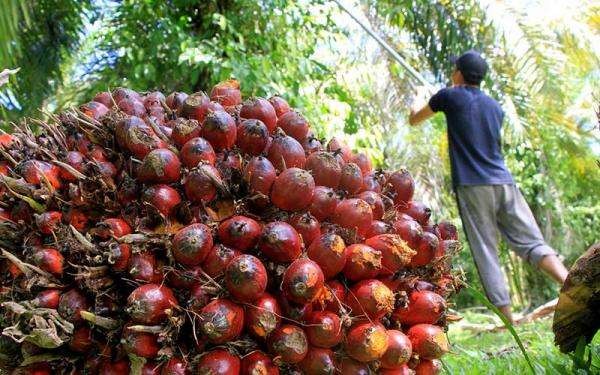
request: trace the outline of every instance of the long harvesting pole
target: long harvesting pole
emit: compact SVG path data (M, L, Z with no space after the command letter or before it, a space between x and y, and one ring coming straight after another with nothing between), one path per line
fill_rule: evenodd
M400 55L385 41L370 28L359 19L344 5L338 0L332 0L358 24L374 39L406 70L409 74L423 85L429 88L432 88L432 85Z

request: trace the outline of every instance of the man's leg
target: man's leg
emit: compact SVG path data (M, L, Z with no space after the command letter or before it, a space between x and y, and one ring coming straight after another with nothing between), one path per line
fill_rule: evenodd
M503 185L503 196L501 209L498 213L498 223L500 230L513 250L521 257L546 272L558 283L562 284L566 278L568 271L558 257L556 251L547 245L544 240L542 234L528 205L518 188L514 185Z
M482 284L490 302L500 309L508 319L512 322L509 291L499 262L497 249L498 245L496 211L497 202L494 186L484 185L486 186L459 186L456 190L461 219Z

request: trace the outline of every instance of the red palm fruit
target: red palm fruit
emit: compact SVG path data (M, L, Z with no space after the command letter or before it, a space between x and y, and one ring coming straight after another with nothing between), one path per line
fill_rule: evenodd
M147 360L146 360L145 364L142 366L141 371L141 375L161 375L161 371L162 365L153 361Z
M411 263L411 258L416 254L400 236L395 234L383 234L368 238L365 242L365 244L381 252L382 258L382 269L380 274L385 276L393 274Z
M381 366L385 369L398 369L405 365L411 357L412 353L412 345L408 337L400 331L396 330L387 330L388 340L388 347L385 353L380 360Z
M418 290L412 292L409 296L409 300L406 307L400 307L395 310L392 318L403 325L410 326L418 324L434 324L439 321L446 309L446 303L443 297L434 292L426 290L419 291Z
M5 133L4 134L0 134L0 145L6 147L4 148L8 148L13 145L12 144L14 140L14 138L11 134Z
M330 280L326 282L326 287L325 300L324 298L325 305L323 310L330 311L337 313L341 312L342 305L346 300L347 297L346 292L346 287L342 283L337 280Z
M242 167L242 162L243 160L241 155L238 151L229 150L227 151L223 151L217 154L217 167L225 176L227 172L233 169L241 171Z
M181 202L181 198L177 190L167 185L161 184L151 186L145 189L142 195L142 201L153 206L164 216L170 216L174 210Z
M248 119L250 120L245 120L238 126L236 144L243 153L254 156L258 156L264 152L269 142L269 131L265 124L262 121L254 119Z
M314 240L308 248L307 253L308 257L319 265L326 279L330 279L334 277L343 270L347 260L347 253L345 244L343 240L339 235L332 233L325 233Z
M160 283L163 279L164 276L161 271L154 255L149 252L144 252L138 253L132 255L128 266L128 270L133 279L139 282L152 283Z
M187 198L193 202L204 203L209 202L215 198L217 193L217 188L220 188L223 184L220 172L213 166L208 164L199 164L197 168L193 169L184 180L184 187Z
M79 108L82 113L91 118L98 120L109 112L109 108L105 105L99 102L95 101L91 101L83 105Z
M68 291L61 294L57 311L64 318L76 325L83 322L83 319L80 315L80 311L89 309L90 305L86 297L83 293L76 289L72 289Z
M308 304L315 300L322 292L324 285L324 277L319 265L310 259L302 258L294 261L286 270L283 276L281 288L285 297L293 303L302 304Z
M93 348L94 344L92 340L92 333L89 327L82 326L75 329L70 340L68 344L69 348L74 351L80 353L84 353L88 352Z
M318 138L314 137L313 135L309 133L300 143L305 151L306 155L309 155L316 152L323 151L323 146Z
M106 360L100 365L99 375L130 375L130 364L128 360L124 359L113 362Z
M270 259L276 262L292 262L300 256L302 251L301 246L302 242L300 237L296 230L290 225L284 222L278 222L272 222L265 225L262 230L258 245L261 252Z
M151 284L146 284L138 287L127 297L127 310L130 317L134 322L149 325L159 324L165 320L170 313L168 312L172 310L179 304L171 289L163 285Z
M376 360L382 357L388 348L388 339L386 330L380 323L360 322L351 327L348 331L346 336L344 345L346 353L355 360L365 363Z
M434 375L441 374L443 367L441 361L434 359L433 360L421 359L417 365L414 369L416 375Z
M109 162L96 162L99 174L104 177L111 178L115 177L118 171L117 171L116 167L113 163Z
M346 163L341 170L341 175L339 188L345 191L349 194L354 194L361 190L363 183L363 178L362 173L359 167L354 163Z
M363 176L365 176L371 173L372 173L373 169L372 165L371 160L365 153L356 153L351 160L354 163L359 166Z
M193 119L187 119L180 117L172 122L172 132L170 137L176 145L180 147L182 146L191 139L198 137L200 137L201 129L199 122Z
M191 168L198 166L200 162L208 164L214 165L216 160L216 155L210 143L201 137L197 137L189 140L182 146L180 154L181 160L184 166Z
M58 277L62 276L63 271L64 259L61 253L57 250L53 248L40 248L42 249L35 250L32 256L33 263L39 267L43 270L48 272Z
M271 188L277 176L276 171L271 162L267 159L261 156L253 157L248 163L244 169L243 176L244 181L248 184L250 192L255 194L259 193L268 197L270 194Z
M368 174L363 177L363 184L361 190L362 191L372 191L377 193L380 194L382 193L382 186L381 179L377 173L373 173L373 172Z
M97 161L98 162L104 162L108 161L106 149L98 145L90 145L87 152L82 154L86 155L93 160Z
M209 142L216 151L227 150L232 148L235 143L237 134L237 129L234 118L225 111L215 111L208 114L202 124L201 132L201 136Z
M75 228L80 231L84 231L86 229L89 219L87 214L79 210L74 208L70 208L68 212L66 213L65 218L68 224L72 225Z
M133 331L127 326L124 327L121 341L125 352L144 358L155 358L160 350L160 346L158 342L158 337L155 335L150 333Z
M438 238L434 235L428 232L424 232L418 247L416 255L412 257L410 265L414 267L424 266L430 263L434 258L436 254L439 243Z
M253 351L242 358L240 375L279 375L279 369L273 362L270 356L260 351Z
M202 283L197 283L190 288L190 294L189 299L187 305L189 309L195 313L200 313L202 309L209 303L212 297L213 296L209 295L205 287Z
M58 227L62 219L62 214L57 211L48 211L38 215L34 214L35 221L39 231L44 234L52 234L54 230Z
M235 80L231 79L219 83L212 88L210 95L211 100L220 104L225 107L230 107L235 106L242 103L242 97L239 82Z
M313 199L309 208L310 213L319 221L323 221L327 219L334 214L336 208L340 200L338 196L335 191L331 188L323 186L316 186L314 190Z
M395 205L398 207L403 207L411 201L414 193L415 185L413 178L408 171L403 169L392 173L386 181L386 191L394 201Z
M313 198L315 185L313 177L306 171L299 168L288 168L278 176L273 184L271 194L271 200L279 209L290 211L298 211L308 207L311 203Z
M54 188L58 190L61 186L60 173L61 169L57 166L43 161L35 160L29 160L20 165L20 175L23 176L26 181L31 184L41 185L47 182Z
M277 300L283 312L283 316L293 321L301 322L305 322L314 310L313 304L299 305L291 302L286 298L280 294L277 298Z
M381 262L382 258L381 252L363 244L354 244L346 247L347 256L347 260L343 270L344 274L349 280L356 281L360 280L371 279L375 277L380 273L382 266Z
M126 114L131 116L144 117L146 116L146 109L141 101L134 99L129 98L125 98L117 102L117 106L120 110Z
M167 273L167 279L170 286L177 289L184 289L188 290L192 288L198 284L202 279L202 275L203 269L199 266L193 266L195 267L179 270L181 269L173 269L172 271Z
M339 363L339 375L371 375L372 372L367 364L359 362L349 357L343 357Z
M167 144L157 136L153 129L138 117L132 116L131 117L120 121L116 126L115 133L117 141L122 148L125 148L135 156L140 159L145 157L149 152L153 150L167 147Z
M208 253L204 261L201 266L205 273L209 275L210 277L215 278L223 274L228 263L234 258L243 253L235 249L230 248L221 244L215 244Z
M199 92L188 96L184 101L180 109L180 112L182 116L190 119L194 119L201 123L205 120L206 116L211 112L220 110L221 111L225 109L217 102L211 102L210 98L206 94Z
M11 213L5 209L4 208L0 208L0 222L5 221L12 221ZM1 189L0 191L0 196L1 194Z
M340 317L336 313L329 311L317 311L310 314L307 320L307 326L305 330L309 343L315 347L326 348L330 348L339 344L342 340L344 331L343 331Z
M295 214L290 218L289 222L296 230L299 233L303 240L305 247L307 247L311 245L313 241L321 235L320 224L318 220L313 216L309 213L305 213L301 214Z
M306 374L317 375L334 375L336 370L335 356L333 351L329 349L319 348L313 348L309 348L307 355L299 364L300 369Z
M325 151L313 152L307 157L305 168L312 174L317 185L329 187L335 189L340 185L340 183L342 172L342 168L333 154Z
M16 222L31 223L33 215L33 211L27 203L23 201L19 201L15 203L10 212L10 216L12 221Z
M162 367L160 375L190 375L190 371L188 367L188 363L184 359L176 357L171 357Z
M368 238L383 234L387 234L392 233L393 229L393 227L389 224L385 222L378 220L373 220L368 231L367 232L365 237Z
M408 365L404 364L397 368L391 369L381 369L379 373L381 375L415 375L415 372L408 367Z
M351 162L353 156L351 150L344 142L340 140L333 136L327 145L327 151L334 152L340 155L344 162Z
M282 312L278 302L273 296L265 292L263 295L251 304L246 306L245 319L246 330L255 337L262 339L265 339L280 325Z
M352 312L352 316L362 317L366 317L375 321L378 321L386 315L392 312L394 308L395 299L392 291L381 281L374 279L360 281L351 288L347 296L347 303Z
M460 249L460 242L456 240L442 240L441 242L440 240L434 256L434 259L438 259L443 257L447 254L452 254L456 252Z
M251 302L257 300L266 290L268 278L265 267L259 259L251 255L240 255L229 262L225 271L225 285L230 294L236 299L243 302Z
M59 305L59 301L61 293L58 289L48 289L43 291L42 291L37 294L33 301L34 306L44 308L57 309Z
M429 359L438 359L449 351L449 345L445 333L441 327L429 324L418 324L413 326L408 330L407 335L411 342L414 353L418 354L420 358Z
M84 165L85 159L83 154L77 151L69 151L66 156L64 162L76 170L82 173ZM64 180L74 182L72 181L77 181L77 178L67 170L61 167L59 175Z
M51 375L53 372L51 366L46 362L38 362L33 364L17 368L13 371L9 373L12 375Z
M202 355L197 364L197 374L216 375L235 375L240 374L241 363L239 357L230 353L229 351L222 349L216 349Z
M168 149L156 149L148 153L144 159L138 171L138 179L143 182L150 183L174 183L179 181L181 174L180 175L181 164L177 155Z
M440 236L442 240L458 240L458 231L455 225L447 221L441 221L438 225L439 233L440 231Z
M95 234L102 239L106 240L112 237L119 238L132 233L132 229L126 221L120 218L108 218L98 223L95 229Z
M269 337L269 348L273 355L277 356L283 363L295 364L301 362L307 354L308 350L308 342L305 332L300 328L296 326L288 324L284 324L276 329Z
M269 101L265 99L261 98L253 98L244 102L240 110L240 117L244 119L256 119L261 121L265 124L269 131L269 132L273 133L277 127L277 116L275 110Z
M355 231L357 235L364 236L369 228L372 220L373 220L373 216L371 208L368 203L361 199L353 198L343 200L338 204L335 210L332 221L336 224L348 230Z
M426 232L432 233L433 234L441 240L441 237L439 229L437 224L432 224L430 223L424 226L423 225L423 230Z
M274 137L270 147L269 148L267 156L277 170L281 172L287 168L304 168L306 161L304 150L300 144L293 138L286 135L279 134Z
M140 185L137 180L131 178L128 174L124 173L120 176L121 180L117 192L117 198L119 202L123 207L130 203L138 200L140 192ZM73 184L69 186L74 186Z
M295 111L288 111L288 112L279 117L277 121L277 126L281 128L287 135L292 137L300 142L306 137L309 130L309 125L307 120L299 113Z
M261 227L259 223L249 217L243 216L234 216L220 223L218 231L219 240L225 245L237 249L243 252L252 248L257 244L261 233Z
M119 87L114 90L113 89L112 96L113 98L115 103L117 103L126 98L128 98L136 100L141 102L143 100L141 95L132 89Z
M205 225L200 223L196 223L183 228L177 232L172 241L172 248L173 256L177 262L187 266L194 266L203 262L208 254L213 245L213 240L210 228Z
M166 97L165 102L168 107L173 110L179 110L183 105L183 104L188 97L189 96L185 93L181 92L173 92Z
M222 344L234 340L241 334L244 323L244 311L242 307L226 299L215 299L201 309L199 320L200 319L198 327L201 333L213 344Z
M407 217L409 218L401 218L395 221L392 225L396 234L400 235L402 239L408 243L411 248L417 249L421 240L423 236L423 232L422 228L419 223L411 219L413 218Z
M102 104L108 108L110 108L114 105L112 97L110 93L108 92L98 92L100 93L96 94L92 100L93 102L97 102Z
M431 210L427 207L421 202L414 201L410 201L403 207L399 210L400 212L408 215L416 220L420 225L425 226L428 224L429 219L431 215Z
M289 105L286 100L281 97L277 95L275 95L268 99L270 103L273 107L275 111L278 118L283 116L283 115L291 110L291 109Z
M372 210L374 220L381 220L385 211L385 206L381 197L381 195L373 191L364 191L356 197L363 200L369 204ZM351 164L346 164L349 165Z
M154 107L160 107L162 110L162 102L165 102L165 98L164 94L158 91L154 91L149 93L143 97L143 101L144 107L148 109L148 110Z

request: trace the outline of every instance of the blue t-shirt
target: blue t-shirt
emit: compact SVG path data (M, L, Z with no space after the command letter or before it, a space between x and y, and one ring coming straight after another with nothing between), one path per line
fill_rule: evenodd
M505 164L501 150L501 136L500 132L504 114L499 103L484 93L478 88L470 86L459 86L443 89L430 98L429 105L434 112L444 111L447 122L450 160L451 164L453 185L489 185L510 184L514 183L512 176Z

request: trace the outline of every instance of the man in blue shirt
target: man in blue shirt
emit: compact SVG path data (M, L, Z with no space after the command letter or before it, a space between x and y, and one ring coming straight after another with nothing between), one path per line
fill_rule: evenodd
M487 72L488 66L484 59L475 51L468 51L454 61L455 69L452 75L453 86L441 90L431 97L427 103L414 103L408 120L411 125L416 125L431 117L437 112L443 112L446 117L453 187L455 191L463 227L481 280L487 295L491 302L500 309L507 318L512 321L510 298L507 285L498 260L498 231L518 255L546 272L557 281L563 284L568 272L554 250L546 244L533 215L505 164L501 150L501 127L504 115L499 103L481 91L479 87Z

